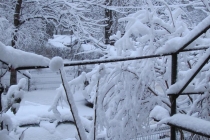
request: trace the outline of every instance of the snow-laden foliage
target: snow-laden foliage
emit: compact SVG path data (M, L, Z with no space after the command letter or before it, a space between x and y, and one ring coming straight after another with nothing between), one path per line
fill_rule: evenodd
M26 79L24 78L20 79L17 85L11 85L6 95L1 95L1 103L3 108L2 109L0 113L0 138L5 140L9 140L22 139L23 137L22 133L15 132L16 127L14 125L10 117L6 113L9 109L14 113L12 114L16 114L19 109L21 101L23 100L24 89L26 85L26 80Z
M107 137L113 139L128 139L135 138L139 132L144 133L150 125L149 114L153 107L157 104L164 107L170 114L170 101L167 95L166 90L170 87L171 59L170 57L161 57L156 59L147 59L139 61L129 62L125 62L118 65L113 65L113 73L108 74L106 77L110 76L110 80L102 83L107 83L102 85L99 98L102 98L103 102L99 103L101 106L101 113L97 114L102 118L99 123L106 121L106 123L102 123L101 128L106 127ZM120 21L127 22L124 35L120 38L119 32L113 37L117 40L115 44L116 50L118 55L126 57L127 56L133 56L150 55L156 52L159 48L163 50L162 53L178 48L174 43L182 43L182 38L187 38L197 32L188 28L181 16L185 13L180 9L171 9L168 7L164 10L165 15L160 15L156 13L156 9L150 4L152 10L142 10L119 20ZM179 76L177 80L181 80L183 77L187 77L186 73L189 72L189 68L193 68L199 57L205 53L205 51L199 51L195 52L189 52L185 54L181 53L178 60L179 64L178 70L180 71ZM194 99L190 96L183 96L178 99L177 109L179 113L196 112L195 107L198 107L198 102L203 102L202 99L207 99L207 92L204 96L196 95ZM208 33L202 36L198 39L188 46L188 48L199 47L205 46L209 38ZM208 116L207 111L201 111L200 109L201 116ZM197 28L205 26L206 22L199 24ZM200 97L196 103L194 101L196 97ZM200 82L192 85L200 86ZM195 105L190 107L191 101ZM107 54L111 56L113 53ZM193 92L193 88L191 88L191 92Z
M59 30L64 29L68 31L72 30L74 35L81 41L86 40L92 39L93 41L97 40L92 36L96 33L100 33L101 31L102 23L99 17L95 18L94 19L87 15L91 13L90 6L94 3L91 1L79 1L75 2L71 0L59 0L55 1L53 0L43 1L39 0L33 1L22 1L10 0L8 1L1 1L0 8L1 19L0 21L4 24L1 24L0 31L2 35L6 33L8 34L6 40L4 40L5 36L0 36L0 41L4 41L5 45L11 45L11 40L15 41L15 47L21 49L33 51L33 49L27 49L30 47L34 47L38 46L40 47L45 45L47 39L54 33L59 33ZM19 4L21 13L15 13L14 9L18 9L16 8ZM19 19L14 19L14 15L18 15ZM8 24L3 23L3 18ZM18 20L15 23L14 20Z
M0 130L0 139L5 140L15 140L10 136L9 136L7 131L6 130L2 130L1 132Z
M92 132L98 134L101 132L106 132L106 138L111 139L135 139L139 133L148 133L148 130L151 124L151 120L149 117L150 112L157 104L162 107L163 107L165 112L168 112L167 117L170 113L170 108L171 104L166 91L171 85L171 57L158 57L149 59L107 64L104 66L105 72L103 76L98 79L99 67L88 73L82 73L80 76L69 82L72 91L79 90L83 92L87 100L93 103L95 108L95 111L93 123L94 127ZM183 40L197 33L197 32L189 28L185 22L182 15L185 14L181 8L169 8L163 1L159 1L167 8L162 9L164 13L157 13L158 9L151 3L147 2L150 8L146 8L139 11L119 20L119 22L126 22L125 34L118 32L110 38L116 40L115 46L110 46L108 54L104 57L108 58L150 55L156 53L158 49L163 53L173 52L179 49L182 45L176 46L175 44L183 43ZM182 96L177 99L177 112L209 119L208 118L209 109L202 106L208 106L209 95L206 91L204 95L196 95ZM197 68L196 63L201 64L202 60L198 61L199 58L208 53L204 50L199 51L185 52L179 53L178 62L178 75L177 82L184 79L188 76L189 69ZM206 65L189 86L192 93L194 89L201 89L208 90L209 84L209 69ZM209 35L209 31L188 46L188 48L201 47L208 45ZM58 111L56 108L60 99L65 99L62 88L60 88L52 108L58 115ZM200 27L205 24L201 23L198 27ZM208 19L203 21L208 21Z
M11 35L13 29L11 28L13 27L7 19L3 17L1 17L0 20L0 31L1 35L0 40L1 41L5 44L8 45L10 45L11 41L11 37L12 33Z
M166 17L168 13L168 18L162 19L163 15L156 15L154 8L150 10L143 10L124 18L120 19L120 21L127 21L126 32L115 44L118 54L122 56L129 56L134 55L132 52L135 52L135 55L146 55L153 54L154 52L161 53L175 52L177 50L181 47L201 30L209 25L209 16L205 19L194 29L189 29L183 21L182 18L183 11L179 9L172 10L166 7L165 11ZM139 94L144 97L144 101L149 101L147 108L138 111L139 114L143 113L146 114L153 108L151 104L158 104L162 106L170 112L170 103L166 93L167 90L170 86L170 72L171 74L170 65L170 57L162 57L157 59L141 60L143 61L129 63L129 68L133 66L134 71L139 77L144 84L140 84L133 79L135 78L129 80L129 86L134 82L135 86L143 85L144 87L150 91L147 94L145 89ZM177 112L191 115L195 115L202 118L209 119L209 111L206 106L209 102L209 93L205 92L205 95L194 95L182 96L177 99ZM197 52L180 53L178 61L178 84L181 85L185 84L186 82L196 70L196 69L209 55L209 51L195 51ZM206 66L207 69L202 71L190 84L187 92L209 91L209 70ZM127 132L125 126L117 127L117 125L122 124L129 115L125 116L119 119L115 124L107 128L111 129L106 134L112 138L128 139L130 134L132 134L133 130L126 135L122 132ZM207 30L207 33L203 35L187 47L188 48L208 46L209 34ZM119 85L122 87L117 88L118 90L123 89L123 92L127 90L127 94L133 93L133 90L128 90L128 83ZM140 124L140 128L146 130L141 123L146 120L149 116L144 117L143 120L130 126L130 128L137 128L138 124ZM108 110L115 109L119 107L116 101L115 103L108 107ZM176 93L176 90L180 90L180 87L176 87L170 90L170 93ZM138 63L145 63L142 68L147 68L146 70L138 67ZM142 104L137 104L134 108L142 108ZM130 100L126 105L127 106L134 102ZM128 80L129 79L124 78L122 83ZM122 98L123 93L121 93L118 97ZM134 106L128 108L133 111ZM116 133L122 129L124 130L120 133ZM115 94L111 94L113 100ZM142 71L142 75L137 74ZM108 113L108 117L113 116ZM136 115L132 114L130 118ZM114 35L115 39L118 35ZM144 75L151 77L150 79ZM134 133L132 137L136 136ZM148 68L148 65L152 66ZM138 99L138 96L134 97Z
M10 87L6 95L6 100L5 102L7 103L3 104L3 110L5 113L8 109L12 109L10 110L15 114L16 114L20 106L20 102L21 102L23 97L24 89L26 85L26 80L27 79L24 78L20 79L17 85L14 85L10 86Z

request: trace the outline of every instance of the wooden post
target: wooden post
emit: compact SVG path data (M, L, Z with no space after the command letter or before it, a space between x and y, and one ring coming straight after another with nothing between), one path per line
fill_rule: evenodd
M16 85L17 83L17 71L16 70L12 68L10 71L10 87L12 85Z
M176 83L177 77L177 55L179 54L172 54L171 69L171 85L175 83ZM175 93L174 95L170 95L171 107L171 115L172 117L175 113L176 115L176 100L177 96ZM171 140L176 140L176 128L173 126L171 126Z

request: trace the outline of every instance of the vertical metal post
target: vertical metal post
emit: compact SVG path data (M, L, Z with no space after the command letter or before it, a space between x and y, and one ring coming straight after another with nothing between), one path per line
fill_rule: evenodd
M1 96L2 98L2 92L3 94L4 88L3 86L0 82L0 111L2 111L3 107L2 100ZM3 130L3 120L0 124L0 130Z
M171 69L171 84L177 83L176 82L177 78L177 55L179 54L175 53L177 54L172 54ZM171 116L174 116L172 115L176 114L176 101L177 95L170 95L171 107ZM176 128L172 126L171 127L171 140L176 140Z
M2 95L3 91L4 93L4 88L2 84L0 82L0 111L2 111L2 105L3 107L2 102L2 97L1 99Z
M28 78L28 91L30 91L30 78Z

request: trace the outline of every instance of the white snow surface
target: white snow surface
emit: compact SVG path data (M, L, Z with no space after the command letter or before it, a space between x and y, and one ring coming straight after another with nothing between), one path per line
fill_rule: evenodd
M176 126L177 126L181 127L186 128L193 131L202 133L208 135L210 135L210 122L205 120L204 120L194 117L182 114L176 114L171 117L164 120L161 122L172 124Z
M96 50L96 47L94 45L90 44L81 44L81 46L83 50L83 51L87 51Z
M50 62L49 66L51 70L55 72L62 68L63 68L64 64L63 63L63 59L61 57L55 56L57 57L53 57Z
M160 121L158 124L170 124L184 128L191 130L195 132L202 133L208 135L210 135L210 122L202 119L191 116L186 115L182 114L176 114L171 117L170 116L168 111L162 107L160 106L155 106L155 108L151 111L150 116L150 117Z
M0 140L15 140L10 136L8 135L6 130L2 130L4 131L0 131Z
M157 120L161 120L165 118L170 117L169 112L164 108L158 105L156 105L152 111L150 113L150 117L156 119Z
M156 54L161 54L172 53L177 51L193 38L202 30L209 26L210 26L210 16L209 16L202 21L186 35L183 37L176 37L171 39L167 41L163 47L159 48L156 52Z
M49 59L40 55L39 55L32 53L27 52L16 49L10 46L5 46L1 41L0 44L0 60L1 60L12 66L14 68L28 66L48 66L50 61Z
M75 134L77 133L76 129L74 125L69 123L65 124L61 124L56 127L55 126L57 122L56 117L53 112L49 112L48 110L54 99L56 92L55 90L36 90L38 91L34 91L26 92L24 93L24 97L19 110L18 111L16 115L15 115L10 111L7 112L7 115L11 118L13 125L14 128L21 125L33 124L37 124L41 127L36 126L34 127L30 127L24 132L24 136L25 135L23 140L39 140L37 139L44 140L65 140L70 138L74 138ZM86 119L86 117L91 116L93 112L92 108L85 106L85 99L82 94L83 93L78 93L73 96L77 106L79 115L86 130L90 130L90 126L91 122L90 121ZM58 109L61 115L61 122L66 121L73 121L72 114L70 113L68 105L64 104L63 105L59 105ZM7 137L7 135L4 135L0 133L0 140L1 140L1 137ZM10 138L9 135L8 138Z
M76 40L76 37L72 36L72 37L68 35L55 35L54 34L53 39L49 39L48 42L50 44L54 47L58 47L63 48L67 47L67 45L69 45Z

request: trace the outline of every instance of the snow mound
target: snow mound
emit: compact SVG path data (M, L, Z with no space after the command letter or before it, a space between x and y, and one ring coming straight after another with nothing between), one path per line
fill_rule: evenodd
M157 105L158 106L153 107L155 108L150 112L150 117L156 119L156 120L160 120L170 117L169 113L166 109L162 107Z
M57 56L53 58L52 59L50 62L49 66L52 71L57 71L62 68L63 68L63 59L60 57Z
M194 117L182 114L176 114L171 117L166 119L165 122L177 126L191 130L195 132L200 133L207 135L210 135L210 122L205 120L204 120Z
M39 55L32 53L22 51L14 48L10 46L5 46L1 41L0 43L0 60L1 60L10 65L14 68L22 67L27 66L48 66L50 60L47 58L40 55Z

